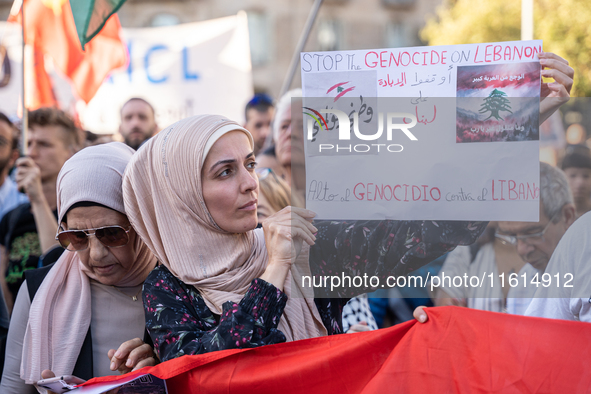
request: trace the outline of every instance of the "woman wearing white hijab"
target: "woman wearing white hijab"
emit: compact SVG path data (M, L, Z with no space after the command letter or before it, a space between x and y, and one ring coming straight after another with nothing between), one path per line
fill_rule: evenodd
M231 348L244 348L315 337L342 332L342 307L352 295L368 292L366 287L342 290L342 299L314 297L303 288L300 280L290 280L310 273L307 264L292 264L292 255L298 255L307 262L308 252L311 259L313 274L327 273L342 262L348 275L355 275L362 263L379 276L405 274L430 261L460 243L472 243L487 223L449 222L409 222L387 221L339 223L329 222L311 224L314 214L304 209L287 207L265 221L262 229L256 229L258 185L252 139L249 132L234 122L219 116L205 115L185 119L170 126L148 141L136 154L127 168L123 184L126 212L132 225L161 263L146 279L143 294L147 328L154 343L154 349L162 361L181 356Z
M34 383L43 378L72 374L84 379L127 371L155 363L150 346L138 338L144 338L145 324L142 304L138 296L147 275L156 266L156 259L131 227L125 213L121 185L124 169L135 151L121 143L110 143L83 149L67 161L60 172L57 183L57 201L60 227L57 240L67 249L53 266L27 272L27 279L19 291L8 335L6 363L2 380L2 393L18 393L35 392ZM115 358L115 348L119 351Z

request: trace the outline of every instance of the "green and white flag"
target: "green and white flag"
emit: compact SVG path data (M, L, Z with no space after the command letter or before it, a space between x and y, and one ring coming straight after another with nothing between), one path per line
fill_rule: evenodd
M71 7L78 36L83 50L88 42L99 33L107 21L123 4L126 0L70 0Z

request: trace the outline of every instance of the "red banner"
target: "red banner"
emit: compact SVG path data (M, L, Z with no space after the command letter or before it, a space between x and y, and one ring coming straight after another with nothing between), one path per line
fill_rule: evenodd
M516 316L454 307L428 308L429 321L423 325L413 321L377 331L317 338L251 349L222 351L196 356L186 356L137 371L133 375L151 374L167 381L169 393L373 393L391 392L404 393L522 393L526 392L561 393L591 392L591 370L588 365L591 352L591 325L585 323ZM106 377L93 379L86 384L117 380L131 375L119 377Z

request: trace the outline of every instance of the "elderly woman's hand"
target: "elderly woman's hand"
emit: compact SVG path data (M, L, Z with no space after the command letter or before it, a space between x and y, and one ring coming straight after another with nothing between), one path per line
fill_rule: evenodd
M111 348L108 352L108 356L111 361L110 368L113 371L117 370L122 374L124 374L148 366L152 366L156 365L156 359L151 346L145 343L140 338L136 338L125 342L116 350Z
M42 379L48 379L56 377L54 373L50 370L47 369L42 371L41 376ZM47 390L47 394L55 394L53 391Z
M300 208L288 206L263 221L263 227L265 238L266 247L268 252L269 262L266 271L260 278L265 280L282 290L285 279L293 261L299 255L303 242L313 245L316 239L314 234L318 231L311 223L315 216L315 212Z

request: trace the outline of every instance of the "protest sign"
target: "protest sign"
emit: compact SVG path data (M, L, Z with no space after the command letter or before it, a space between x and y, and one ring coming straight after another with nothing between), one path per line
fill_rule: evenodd
M301 54L304 147L306 156L306 207L317 212L319 219L354 220L390 219L409 220L498 220L537 221L539 214L539 126L540 65L536 54L543 50L541 40L467 45L305 53Z

